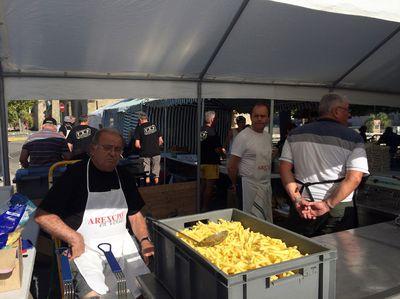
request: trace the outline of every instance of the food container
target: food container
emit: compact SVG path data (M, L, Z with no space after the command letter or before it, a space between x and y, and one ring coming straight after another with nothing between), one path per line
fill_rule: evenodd
M220 219L240 221L244 227L271 237L282 239L289 246L297 246L302 254L308 253L307 256L280 263L267 266L233 275L227 275L207 260L175 235L174 231L155 223L153 229L154 234L153 238L156 250L155 257L155 274L158 280L173 298L239 299L276 298L335 298L335 282L337 253L335 249L323 246L312 240L259 219L236 209L226 209L211 212L167 219L161 221L176 229L180 230L193 225L198 221L212 221L216 222ZM269 280L271 276L282 273L288 271L296 271L295 275L273 281Z

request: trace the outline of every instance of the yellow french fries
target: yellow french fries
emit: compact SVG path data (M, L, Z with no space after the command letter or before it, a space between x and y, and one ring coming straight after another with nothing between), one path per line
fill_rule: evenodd
M179 234L176 235L197 251L226 274L231 275L285 261L303 256L296 247L287 247L285 243L279 239L271 238L260 233L252 232L249 228L245 229L240 222L220 219L218 223L212 222L206 224L199 222L190 229L183 229L183 233L199 241L215 233L226 230L229 233L226 239L220 244L210 247L198 247L189 239ZM291 270L271 277L271 281L295 274Z

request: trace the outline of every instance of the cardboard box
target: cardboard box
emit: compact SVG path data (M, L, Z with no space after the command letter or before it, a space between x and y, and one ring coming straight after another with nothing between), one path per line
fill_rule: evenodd
M0 292L10 291L21 288L22 278L22 273L23 269L21 246L21 239L16 244L16 245L10 248L0 250Z

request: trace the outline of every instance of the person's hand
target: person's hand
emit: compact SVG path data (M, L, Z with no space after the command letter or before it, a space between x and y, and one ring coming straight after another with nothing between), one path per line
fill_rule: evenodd
M310 213L314 218L311 219L315 219L315 218L323 215L330 211L330 207L328 205L325 201L321 200L322 201L310 202L308 205L310 209Z
M150 257L153 256L154 256L154 245L148 240L143 240L141 243L141 250L142 256L146 265L148 265L150 260Z
M311 220L316 219L316 217L312 212L312 208L311 210L310 204L311 202L307 200L304 200L302 203L301 217L305 219Z
M296 199L294 203L296 209L301 218L308 219L315 219L315 215L314 217L311 213L311 209L309 205L310 202L307 200L301 197L300 197Z
M76 234L70 243L71 249L69 259L72 260L78 257L84 253L85 251L85 246L83 237L80 233L76 232Z

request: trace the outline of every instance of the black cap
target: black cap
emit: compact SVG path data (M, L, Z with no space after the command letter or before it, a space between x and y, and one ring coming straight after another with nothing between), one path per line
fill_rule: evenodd
M88 116L86 115L81 115L79 118L79 122L87 122L88 120Z
M43 122L43 126L44 124L48 124L55 125L56 127L57 123L57 122L54 118L50 117L46 117Z

